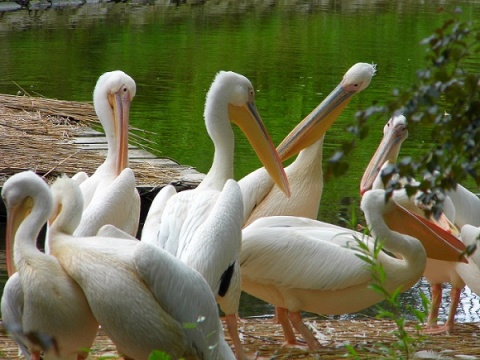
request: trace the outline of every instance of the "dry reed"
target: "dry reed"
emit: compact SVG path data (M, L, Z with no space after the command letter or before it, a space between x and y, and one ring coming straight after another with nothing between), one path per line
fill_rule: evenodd
M85 103L26 96L0 95L0 185L10 176L18 172L31 169L41 175L47 174L52 178L64 173L70 176L80 171L84 171L90 174L103 162L105 152L88 150L88 146L76 144L74 139L90 133L90 127L101 129L92 105ZM180 181L185 174L193 172L189 167L180 165L173 161L165 161L161 164L155 163L148 159L136 160L131 159L130 166L134 171L139 185L154 186L160 187L173 181ZM141 136L132 132L139 129L131 129L131 142L145 142Z
M249 359L334 359L345 358L348 352L344 345L348 344L355 348L360 359L373 359L388 358L378 350L380 346L390 347L396 340L392 333L396 326L391 321L368 318L364 320L324 320L317 318L309 319L308 325L316 331L316 335L324 347L324 349L313 352L303 348L283 347L283 337L280 325L267 318L242 319L239 328L245 350ZM428 355L427 359L453 359L457 358L470 359L480 358L480 344L477 339L480 334L479 324L465 323L458 323L454 334L446 335L429 336L420 341L415 351L418 357ZM100 331L92 348L91 358L96 359L102 357L108 357L119 358L115 347L108 337ZM15 344L2 329L0 323L0 358L7 360L18 359L18 351ZM413 323L406 328L413 332ZM231 342L226 331L227 342Z

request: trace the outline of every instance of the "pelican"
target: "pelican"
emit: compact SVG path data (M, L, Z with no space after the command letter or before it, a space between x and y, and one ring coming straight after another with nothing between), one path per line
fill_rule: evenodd
M17 299L23 294L21 311L13 314L16 320L21 320L21 324L9 323L8 313L4 319L6 327L13 329L20 326L23 333L41 333L54 337L57 349L51 349L43 355L47 359L85 359L89 354L84 350L90 348L96 336L98 325L80 288L74 280L70 278L56 258L40 251L36 246L36 241L42 227L47 221L52 211L52 201L48 185L39 177L30 170L12 176L4 184L2 195L7 208L7 230L6 241L10 250L13 245L15 267L19 275L11 277L2 301L2 310L7 307L14 288L17 294L12 296ZM33 344L27 344L31 359L39 359L42 349ZM19 281L20 285L11 285ZM7 260L12 256L7 253ZM12 269L11 263L7 268Z
M169 186L162 189L154 200L147 216L141 238L142 242L153 244L165 249L201 273L207 281L216 297L225 315L227 326L235 346L237 358L245 358L236 325L236 318L241 290L238 260L241 242L241 229L243 222L243 202L239 186L233 179L234 136L231 122L239 126L249 140L257 155L278 186L289 197L288 182L278 155L258 112L254 102L254 90L250 81L242 75L232 72L221 71L216 76L207 94L204 115L207 131L214 144L214 156L211 168L197 188L177 193Z
M363 174L360 184L360 192L361 194L370 189L385 189L382 177L382 170L396 163L401 146L408 135L407 122L405 116L401 115L397 115L389 119L383 129L384 135L378 147ZM403 188L398 190L394 191L393 196L396 202L400 203L404 207L420 216L425 216L424 206L420 203L418 199L421 195L420 191L413 197L408 195L405 189ZM444 201L444 210L439 219L430 218L430 220L435 222L446 230L452 231L454 234L459 235L457 230L452 221L455 216L456 209L451 199L447 196ZM401 184L404 185L414 180L400 179Z
M94 90L94 108L104 130L108 145L108 151L104 162L99 166L91 177L86 177L84 173L78 173L73 177L80 185L84 199L84 206L82 219L74 234L78 236L94 236L101 227L106 224L111 224L133 236L137 234L140 212L140 197L136 188L136 183L134 173L128 166L128 133L130 104L136 93L136 86L134 80L122 71L117 70L105 73L99 77Z
M320 345L314 336L303 323L299 312L303 310L319 314L343 314L359 311L382 300L382 295L370 289L368 285L374 281L366 263L358 257L357 241L364 241L371 249L375 240L355 231L311 219L283 216L276 216L258 219L243 230L242 250L240 259L243 290L250 294L278 307L280 311L288 313L288 319L296 330L302 335L310 349L320 349ZM364 194L361 205L372 233L382 241L385 249L402 255L402 259L397 259L379 251L377 260L383 267L386 274L386 282L383 286L390 292L397 290L406 291L422 276L426 261L426 255L450 261L457 261L462 251L461 242L455 237L432 224L422 222L413 214L398 205L391 199L386 203L385 190L373 190ZM422 227L426 233L421 240L390 230L384 221L388 218L393 218L408 226ZM287 344L296 344L296 339L290 325L279 316Z
M285 169L290 185L291 195L288 199L274 184L265 169L261 168L251 173L239 181L244 198L245 226L261 217L279 215L287 215L305 217L313 219L317 218L323 187L322 155L324 135L329 128L338 117L354 95L367 88L375 72L375 66L365 63L357 63L346 72L340 84L289 134L277 148L282 161L298 153L297 158ZM302 138L306 136L300 145L292 147L292 139Z
M432 302L427 321L425 332L432 334L451 332L454 326L454 319L461 292L465 285L465 281L461 278L467 275L466 269L473 269L472 273L477 272L471 264L460 264L427 258L427 262L424 274L431 286ZM360 187L360 193L364 192L371 188L385 188L380 174L382 169L391 164L396 163L402 143L408 136L407 124L406 119L402 114L391 118L384 127L384 135L381 142L363 175ZM448 191L444 203L444 212L436 222L440 226L456 235L461 236L455 225L461 226L470 221L476 221L480 225L474 214L476 204L480 202L476 196L458 184L456 189ZM417 198L420 196L420 192L413 197L408 196L405 189L394 190L393 198L411 211L420 216L425 216L425 212L418 204ZM442 297L442 285L445 281L452 284L450 310L444 326L437 326L437 320ZM393 229L417 237L421 236L414 229L406 227L399 224L398 228Z
M202 359L234 359L233 352L225 341L216 303L209 286L198 272L187 266L164 250L152 245L129 239L105 237L77 237L71 235L80 220L83 197L77 185L69 178L59 178L52 186L54 210L51 220L49 239L51 252L63 266L65 270L81 287L96 318L105 332L116 345L119 352L123 355L136 360L147 359L152 350L164 350L174 359L191 356Z

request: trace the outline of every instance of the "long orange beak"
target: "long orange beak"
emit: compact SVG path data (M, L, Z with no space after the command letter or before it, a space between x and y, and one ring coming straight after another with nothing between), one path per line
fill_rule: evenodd
M365 89L369 84L375 72L375 66L364 63L357 63L348 70L340 84L303 120L289 133L277 148L281 160L284 161L297 154L317 141L322 137L343 111L351 99L353 95Z
M23 201L14 207L7 208L6 238L6 260L7 272L9 277L13 275L16 271L13 259L13 251L15 236L17 231L19 227L22 222L30 212L33 206L33 199L27 196Z
M364 173L360 183L360 194L363 195L366 191L371 189L375 180L380 172L381 168L387 161L390 163L396 163L400 149L403 142L408 136L408 132L405 117L403 116L398 116L390 119L384 128L384 135L378 147Z
M238 106L229 104L228 110L231 121L240 127L240 128L246 136L261 162L279 188L284 192L287 197L291 195L288 180L283 167L282 163L264 124L262 121L255 104L253 100L249 100L244 106Z
M129 91L124 91L124 86L118 92L113 95L112 103L114 115L114 120L115 136L117 140L117 162L116 167L117 177L128 165L128 136L129 118L129 114L131 99Z
M385 222L390 229L400 233L409 235L416 238L421 241L426 251L428 258L446 261L461 262L467 262L464 254L466 247L460 239L428 220L420 216L409 211L400 205L396 203L392 211L384 215Z

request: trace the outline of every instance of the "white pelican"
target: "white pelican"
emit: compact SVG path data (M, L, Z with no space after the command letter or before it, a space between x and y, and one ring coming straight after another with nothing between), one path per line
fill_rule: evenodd
M78 236L94 236L101 227L106 224L111 224L133 236L137 234L140 212L140 200L133 171L128 166L128 133L130 104L136 93L136 86L134 80L122 71L117 70L105 73L99 77L94 90L94 104L95 110L104 130L108 145L108 151L104 162L99 166L91 177L85 179L83 172L74 176L80 185L84 199L84 207L82 219L74 234Z
M239 181L244 199L245 226L249 224L258 218L267 216L282 215L298 216L316 219L318 212L323 189L322 153L324 136L326 132L341 113L354 95L367 87L375 73L375 66L367 63L357 63L346 72L340 84L300 123L287 136L277 148L280 157L282 161L298 153L297 158L285 170L290 184L291 196L287 198L275 185L264 168L257 169Z
M231 122L239 126L249 140L257 155L282 191L289 195L288 182L275 148L255 106L253 86L247 78L237 73L221 71L216 76L207 94L204 115L207 131L214 144L214 156L211 168L197 188L177 193L167 186L160 191L148 213L142 235L142 242L154 244L165 249L201 273L209 284L225 314L228 329L232 337L238 358L243 358L244 354L237 330L236 319L241 291L238 260L241 243L241 229L243 222L243 205L241 193L237 183L228 179L233 179L234 135Z
M301 320L300 310L321 314L343 314L359 311L382 300L382 296L368 287L374 281L366 263L357 256L359 254L355 238L366 243L371 247L375 240L360 233L319 221L304 218L279 216L258 219L243 230L242 250L240 259L242 280L242 289L248 293L280 308L284 312L288 312L288 318L294 327L303 337L311 349L317 349L321 346ZM461 242L455 237L432 224L424 224L413 214L407 211L391 200L385 203L385 190L373 190L365 193L361 205L372 233L382 241L385 249L402 255L403 259L396 259L381 251L378 255L378 262L382 265L386 275L385 288L391 292L399 288L404 291L411 287L422 276L426 260L426 251L430 256L452 261L458 260L461 252L457 247ZM390 230L385 223L385 218L393 218L407 226L423 227L426 234L420 240ZM296 340L290 325L279 316L287 344L295 344Z
M370 189L386 189L382 179L382 170L388 166L396 163L401 146L403 142L408 136L407 122L405 116L400 115L390 118L384 128L384 135L378 147L363 174L360 185L360 192L361 194ZM404 188L393 191L393 196L396 202L399 203L410 211L421 216L425 216L424 206L420 204L417 200L421 193L420 192L414 196L409 196ZM439 219L430 219L446 230L449 230L458 236L458 231L452 223L456 211L452 200L447 196L444 201L444 210ZM404 185L408 183L408 179L401 179L401 183Z
M455 313L459 302L460 295L465 283L457 269L462 269L461 273L465 276L467 269L472 268L470 264L448 262L427 258L427 263L424 274L431 286L432 300L425 331L431 334L449 332L453 330ZM360 187L360 193L364 192L371 188L385 188L380 174L382 169L391 164L396 163L401 146L408 135L406 119L403 115L390 118L384 128L384 135L381 142L363 175ZM472 213L475 213L474 208L479 199L459 184L456 190L447 191L448 196L444 199L444 212L439 219L434 221L440 226L459 236L458 230L453 223L462 225L469 221L478 221ZM442 285L445 281L452 285L450 310L444 326L438 327L437 320L442 297ZM411 211L420 216L425 216L425 213L416 200L421 193L409 197L404 189L394 190L393 198ZM409 228L399 224L394 230L417 237L422 236L413 228ZM471 273L475 273L474 267Z
M77 237L70 235L80 220L82 206L82 196L79 189L71 179L59 178L52 186L55 209L50 228L49 238L51 253L56 256L69 275L76 280L84 292L93 313L105 332L116 345L119 352L123 355L136 360L147 359L152 350L164 350L174 359L191 356L202 359L234 359L233 352L225 341L216 303L209 286L200 274L160 248L135 240L105 237Z
M23 295L21 311L13 315L21 318L21 324L9 323L8 317L4 318L7 328L21 327L23 333L39 333L51 336L55 339L57 349L51 349L43 355L47 359L55 359L59 357L63 359L85 359L89 354L84 350L90 348L96 336L98 325L80 288L74 280L69 277L55 257L42 252L35 246L38 234L52 212L52 201L48 185L39 177L32 172L28 171L11 176L4 184L2 195L7 208L7 227L6 242L13 245L15 266L19 275L11 277L9 283L19 279L21 286L13 286L16 291ZM27 344L31 358L39 358L41 349L32 344ZM12 295L10 283L4 297ZM8 307L8 299L1 302L3 307Z

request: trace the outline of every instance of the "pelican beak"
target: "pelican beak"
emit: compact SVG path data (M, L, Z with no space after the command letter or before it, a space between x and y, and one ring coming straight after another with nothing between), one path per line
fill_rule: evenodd
M288 180L283 167L282 163L264 124L261 119L253 99L249 99L244 106L229 104L228 109L230 119L234 123L241 129L246 136L261 162L279 188L284 192L287 197L290 197L290 190Z
M7 272L9 277L13 275L16 271L13 259L13 251L15 236L17 231L19 227L22 222L30 212L33 206L33 199L30 197L26 197L23 201L14 207L7 208L6 238L6 260Z
M386 162L395 163L397 159L402 143L408 137L408 132L406 129L406 123L394 124L392 117L384 128L384 135L375 153L367 167L360 182L360 194L363 195L366 191L371 189L382 167Z
M365 89L369 84L375 72L375 66L364 63L357 63L346 72L341 83L303 120L291 131L277 148L281 160L284 161L297 154L317 141L322 137L343 111L351 99L353 95Z
M409 211L395 202L393 210L384 215L385 222L390 229L416 238L423 244L428 258L446 261L457 262L467 262L464 254L466 247L461 240L448 231L446 231L431 221Z
M115 126L115 136L117 140L117 162L116 167L117 177L128 165L128 137L129 117L129 113L131 100L129 91L123 86L118 92L112 95Z

